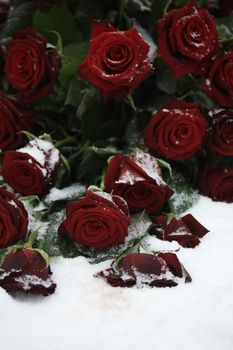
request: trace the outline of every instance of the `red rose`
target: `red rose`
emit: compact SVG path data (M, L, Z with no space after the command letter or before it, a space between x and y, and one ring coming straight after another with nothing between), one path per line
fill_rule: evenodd
M152 117L145 130L145 141L149 149L153 151L158 155L173 160L185 160L194 156L202 147L206 134L208 124L201 112L199 107L197 104L189 103L183 101L173 100L162 109L156 112Z
M220 201L229 203L233 203L233 167L231 166L226 167L222 166L218 166L213 168L205 166L200 178L199 187L200 191L205 195L211 198L215 201Z
M0 92L0 149L4 150L14 149L22 145L24 141L24 136L20 131L30 131L33 123L33 118L34 114L32 110L29 110L24 107L18 102L17 98L9 96L3 92Z
M198 67L203 60L213 55L218 50L218 36L215 22L207 10L198 7L195 1L191 0L187 5L179 9L175 9L168 12L162 19L158 21L157 27L158 33L158 44L159 48L158 55L176 76L178 78L185 74L195 72Z
M66 233L74 242L83 244L90 247L94 247L100 249L104 249L112 246L112 245L124 243L126 237L128 233L128 227L130 223L130 219L128 215L128 206L122 198L102 192L94 193L90 191L87 191L85 197L72 202L68 206L66 212L66 218L60 227L59 231L61 234Z
M15 191L27 195L41 195L46 193L53 185L55 181L57 172L60 165L60 153L50 142L39 139L32 140L26 146L15 151L10 151L6 152L3 162L1 172L4 179Z
M162 240L171 241L177 241L181 246L189 248L193 248L199 244L201 239L205 234L209 232L206 228L199 223L190 213L184 216L176 219L175 217L172 221L168 223L167 222L168 217L166 215L162 215L153 219L155 225L150 228L150 234L154 235L158 238Z
M28 222L28 215L25 209L23 204L14 194L7 191L4 188L0 187L0 248L6 247L25 237L27 232Z
M202 82L202 89L216 102L223 107L233 107L233 51L224 54L217 57L212 63L207 76Z
M17 291L23 291L27 293L36 294L40 294L44 296L54 293L56 286L52 281L50 277L51 273L50 268L47 261L48 257L45 253L37 250L29 249L20 249L14 250L6 254L0 266L0 286L10 293Z
M146 285L153 287L164 287L168 286L170 287L178 285L179 278L185 277L185 282L191 282L191 277L183 272L182 266L177 258L176 254L170 253L149 254L143 253L132 253L123 257L118 263L113 264L112 268L100 272L95 276L103 278L114 287L131 287L135 285L140 288Z
M47 39L42 36L33 29L29 28L27 29L23 29L15 33L9 45L7 58L5 67L5 71L9 80L13 87L21 92L23 100L26 104L30 104L51 91L58 74L61 64L61 60L56 49L52 45L48 44Z
M104 181L105 189L106 191L123 197L126 201L129 207L131 213L142 212L145 208L147 212L154 214L160 214L165 204L173 194L173 192L165 183L162 178L161 170L156 159L147 153L138 150L135 154L124 155L116 154L111 160L107 168Z
M122 97L129 93L129 91L139 86L140 82L146 79L153 71L151 63L148 58L149 46L135 28L133 28L127 31L120 31L115 28L108 22L102 22L94 21L92 24L92 30L89 51L87 56L79 68L79 74L95 86L106 97Z
M212 112L212 124L210 130L209 137L209 141L208 143L211 150L215 153L221 156L233 156L233 110L217 110Z

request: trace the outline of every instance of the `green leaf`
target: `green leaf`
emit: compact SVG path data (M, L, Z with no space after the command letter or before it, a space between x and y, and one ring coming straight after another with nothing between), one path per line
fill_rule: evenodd
M85 150L80 163L77 170L78 178L83 178L88 179L93 183L100 179L103 169L106 165L107 163L107 159L118 152L118 150L115 146L111 145L112 146L106 146L102 148L94 146L89 147Z
M172 169L171 165L167 162L159 158L156 158L156 159L159 164L159 166L168 170L171 178L173 178Z
M18 30L30 27L32 23L32 17L34 12L36 8L36 4L35 4L31 2L26 2L17 7L12 11L5 24L1 31L0 36L1 39L6 38L12 37Z
M46 112L46 114L49 112L56 112L54 113L60 112L64 110L64 103L66 96L66 92L65 90L60 84L56 83L53 87L53 92L52 92L41 98L40 99L40 100L35 103L34 104L34 109L39 112Z
M87 54L89 46L89 41L83 41L85 42L76 43L76 42L65 46L63 49L63 53L64 55L69 57L78 58L82 57L84 58Z
M169 201L170 208L173 213L177 216L179 216L195 204L198 200L200 195L198 194L197 190L195 190L187 180L187 178L180 173L176 172L175 174L173 171L173 179L169 178L167 180L168 185L174 190L174 194L173 195Z
M58 232L59 227L63 220L64 215L64 211L54 212L54 213L50 215L50 221L44 234L41 238L41 243L39 240L39 246L50 256L59 256L61 255L67 258L76 257L74 256L80 255L75 245L67 236L63 235L59 235Z
M83 86L82 87L82 82L78 75L76 74L72 79L70 82L67 93L64 105L70 105L74 107L77 107L80 98L80 94ZM63 82L64 84L64 79Z
M76 25L74 18L67 7L65 1L60 2L62 3L52 6L50 12L42 12L39 10L36 11L33 18L33 27L48 39L48 41L56 45L56 39L54 35L51 31L56 31L62 37L63 45L65 45L82 40L82 36Z
M34 195L29 195L31 196L20 197L20 200L24 202L25 204L34 206L38 204L39 202L40 204L40 198L38 196Z
M155 21L163 17L167 11L167 9L169 5L170 2L167 0L152 0L152 6L151 13L154 20Z
M160 60L155 66L157 68L156 79L156 84L157 86L161 91L166 93L172 95L176 93L177 81L176 77L171 72Z
M0 249L0 263L1 263L3 259L9 248L2 248L4 249Z

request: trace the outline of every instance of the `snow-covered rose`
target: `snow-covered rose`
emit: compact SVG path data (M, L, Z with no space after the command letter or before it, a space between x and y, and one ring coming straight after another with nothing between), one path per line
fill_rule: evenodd
M177 79L186 74L195 72L202 61L211 57L218 50L218 35L215 21L206 9L200 8L194 0L190 0L186 5L178 9L171 10L161 19L157 22L158 42L159 49L158 51L158 55L170 69L174 73Z
M60 235L66 233L73 241L90 247L94 247L100 249L104 249L114 245L124 243L126 237L128 233L128 228L130 221L127 204L122 198L102 192L97 192L87 191L85 197L79 199L68 204L65 220L60 227L59 231Z
M42 251L31 249L25 248L11 251L6 254L0 266L0 286L10 293L17 291L23 291L27 293L36 294L40 294L44 296L54 293L56 286L52 281L50 277L51 273L49 264L48 263L48 256Z
M4 179L15 191L25 195L44 195L52 187L55 181L57 172L61 161L60 153L51 142L45 141L38 138L29 142L26 146L15 151L10 151L6 152L3 162L1 172Z
M106 192L112 193L123 197L126 201L129 207L131 213L141 212L145 209L150 213L155 214L160 214L165 204L169 199L173 193L173 192L166 184L163 180L160 167L156 159L147 153L138 150L133 154L125 155L117 154L111 159L106 171L104 182Z

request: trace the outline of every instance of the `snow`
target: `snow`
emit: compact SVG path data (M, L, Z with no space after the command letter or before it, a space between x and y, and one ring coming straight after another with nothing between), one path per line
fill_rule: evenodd
M197 204L190 211L210 232L202 238L201 244L194 249L182 248L175 242L167 242L161 241L154 237L150 237L146 242L155 250L161 249L180 250L176 253L192 277L192 283L186 284L182 283L173 288L157 288L129 289L113 288L101 279L96 278L92 275L109 266L110 261L92 265L83 256L72 259L56 258L52 260L51 265L54 280L57 284L57 289L54 295L47 297L20 296L14 299L0 288L0 308L1 350L41 350L41 348L52 350L92 350L126 350L130 349L139 350L156 348L166 350L172 349L177 350L231 350L233 346L233 334L232 330L233 320L233 280L232 276L233 258L233 204L218 203L202 196Z

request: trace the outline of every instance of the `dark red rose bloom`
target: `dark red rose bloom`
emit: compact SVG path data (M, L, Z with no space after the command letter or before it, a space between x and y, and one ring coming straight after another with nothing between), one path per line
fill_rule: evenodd
M197 104L189 103L175 99L163 108L157 111L152 117L145 130L144 138L148 148L160 156L173 160L185 160L194 156L202 147L206 134L208 124Z
M202 84L202 88L219 106L224 107L233 107L233 51L230 51L215 58L211 65L207 76L203 79Z
M177 241L181 246L189 248L193 248L199 244L201 239L205 234L209 232L206 228L197 221L190 213L182 217L173 219L168 224L167 219L169 218L165 215L158 216L153 218L154 225L151 228L149 232L153 235L162 240L169 241Z
M7 18L11 3L11 1L9 0L1 0L0 3L0 25L3 24L3 23Z
M160 168L156 159L147 153L138 150L135 154L124 155L118 154L111 159L106 171L104 182L105 188L106 191L123 197L126 201L129 207L131 213L142 212L145 208L147 212L154 214L160 214L164 206L172 195L173 191L169 188L163 180Z
M50 142L39 139L32 140L26 146L15 151L10 151L6 152L3 162L1 172L4 179L15 191L25 195L41 195L47 193L48 191L53 185L55 181L57 172L61 163L60 152Z
M91 191L87 191L85 197L79 199L68 204L66 211L66 218L59 229L59 233L62 234L66 233L74 242L99 249L105 249L114 245L124 243L126 237L128 233L128 227L130 223L130 219L128 213L128 207L126 202L120 197L101 192L95 193Z
M100 277L105 279L110 284L114 287L131 287L136 285L138 288L146 286L157 287L169 287L176 286L178 283L180 278L184 277L186 282L191 282L191 277L183 268L175 253L162 253L156 254L136 253L132 253L125 256L117 263L113 264L111 268L100 272L95 277Z
M23 248L25 249L20 249L14 250L6 254L0 266L0 286L10 293L18 291L22 291L33 294L46 296L50 294L54 293L56 286L52 281L50 277L51 273L50 268L47 261L48 257L45 253L38 250Z
M28 224L28 215L25 209L23 204L14 194L7 191L2 187L0 187L0 248L6 247L17 241L22 239L26 236Z
M79 74L95 86L101 92L104 97L120 97L124 96L130 92L130 90L137 88L141 81L145 80L153 71L151 63L148 58L149 46L135 28L133 28L127 31L120 31L115 28L108 22L102 22L94 21L92 24L92 30L89 51L87 56L79 68Z
M30 131L32 127L33 123L34 112L30 109L23 107L16 97L12 97L8 95L3 92L0 92L0 149L4 150L4 151L17 148L23 144L25 140L24 135L20 132L25 131Z
M232 203L233 201L233 166L218 166L213 168L205 166L200 177L199 186L200 192L205 195L211 198L215 201L219 201L223 202Z
M61 64L61 60L56 49L46 41L48 40L42 36L33 29L29 28L27 29L23 29L15 33L9 45L7 58L5 67L5 71L9 80L13 87L21 92L23 101L27 104L30 104L51 91L58 74Z
M213 153L215 153L221 156L233 156L233 110L223 109L225 110L216 110L212 112L212 124L210 128L208 144Z
M217 50L219 46L218 41L218 36L215 22L207 10L202 8L198 7L195 1L191 0L187 5L179 9L175 9L168 12L162 19L158 21L157 27L158 35L158 44L159 48L158 55L176 76L178 78L186 74L195 72L199 67L201 61L212 56Z

